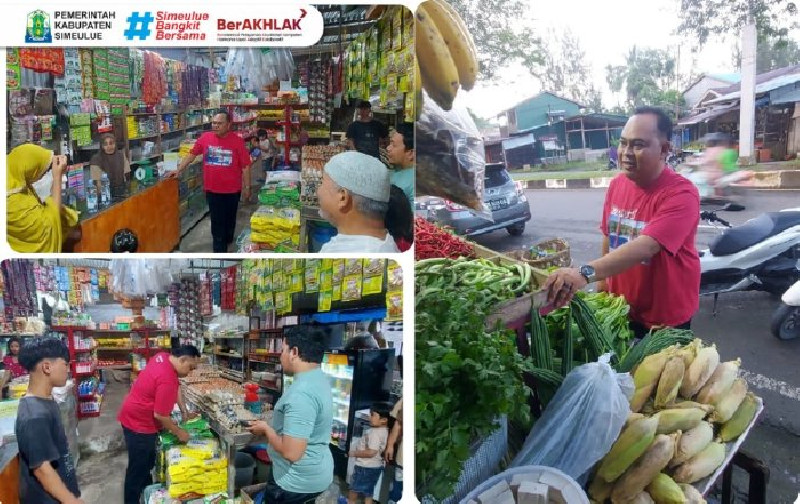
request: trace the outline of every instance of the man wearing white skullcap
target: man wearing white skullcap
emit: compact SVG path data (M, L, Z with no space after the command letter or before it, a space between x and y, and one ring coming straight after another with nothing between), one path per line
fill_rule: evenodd
M362 253L399 252L393 238L388 232L385 225L385 218L388 208L390 192L390 173L384 164L376 158L365 154L351 151L335 155L324 167L322 182L317 191L320 207L320 215L334 225L339 233L321 248L321 253L345 252Z

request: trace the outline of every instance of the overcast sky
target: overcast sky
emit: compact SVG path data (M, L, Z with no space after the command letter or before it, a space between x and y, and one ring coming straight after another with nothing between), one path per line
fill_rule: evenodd
M531 11L523 23L543 35L549 26L558 29L569 28L580 40L592 69L594 86L602 90L604 105L611 107L624 100L623 96L612 95L606 83L605 65L621 65L628 50L633 46L670 49L676 54L680 39L671 35L676 25L679 0L617 0L610 2L591 0L539 0L529 3ZM532 77L521 67L505 69L502 74L502 85L488 86L479 84L470 92L459 91L458 100L473 110L478 116L490 118L541 90L538 80ZM682 46L680 54L679 72L688 73L695 57L697 73L730 73L738 71L732 66L731 50L734 40L732 36L725 40L716 40L706 45L700 53L692 56L689 45Z

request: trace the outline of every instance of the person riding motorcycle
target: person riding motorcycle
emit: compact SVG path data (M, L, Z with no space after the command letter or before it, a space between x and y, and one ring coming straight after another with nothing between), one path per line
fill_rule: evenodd
M707 185L713 192L712 196L719 197L723 196L723 189L727 184L725 179L732 174L739 170L738 163L738 154L736 150L732 148L732 143L731 138L728 134L722 133L712 133L707 135L705 139L706 147L702 157L700 168L701 173L705 176L705 181Z

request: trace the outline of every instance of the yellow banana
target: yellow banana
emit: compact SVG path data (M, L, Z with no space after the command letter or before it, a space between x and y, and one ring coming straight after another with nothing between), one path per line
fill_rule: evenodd
M445 110L450 110L459 88L459 78L458 71L449 50L439 29L424 9L418 9L415 16L415 21L417 58L419 62L423 85L431 98L435 101Z
M466 90L471 90L476 82L479 69L477 54L472 37L463 21L459 15L446 0L430 0L421 4L419 8L425 11L439 29L448 47L459 74L460 85Z

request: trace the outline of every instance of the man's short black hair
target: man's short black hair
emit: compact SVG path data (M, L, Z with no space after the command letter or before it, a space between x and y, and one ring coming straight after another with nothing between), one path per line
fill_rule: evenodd
M376 402L371 405L370 411L378 414L382 418L389 419L393 405L387 402Z
M330 333L330 329L320 325L301 325L288 328L284 330L284 337L286 344L290 349L296 347L298 350L298 355L302 361L309 363L322 363L323 358L326 348L326 343L329 339Z
M200 357L201 355L198 349L194 345L190 345L182 345L178 347L173 348L171 352L173 356L180 358L185 356L190 357Z
M218 110L216 115L221 115L225 116L226 122L230 123L232 120L230 112L227 112L229 111L225 109L222 109Z
M363 100L358 104L358 108L361 109L362 109L366 108L371 109L371 103L367 100Z
M668 140L672 140L673 124L672 120L666 112L662 108L647 106L635 108L634 115L655 115L657 118L657 128L660 134L662 134Z
M257 132L257 136L259 139L264 138L265 138L268 136L268 132L264 129L258 129Z
M412 123L407 122L403 122L397 126L396 131L403 136L403 140L404 146L406 150L414 150L414 127Z
M20 350L19 357L19 362L29 373L33 372L38 364L44 360L55 360L62 357L68 363L70 359L69 352L66 346L60 339L47 337L28 339Z

